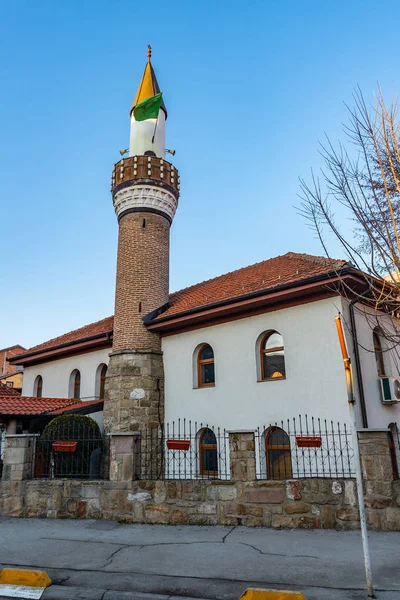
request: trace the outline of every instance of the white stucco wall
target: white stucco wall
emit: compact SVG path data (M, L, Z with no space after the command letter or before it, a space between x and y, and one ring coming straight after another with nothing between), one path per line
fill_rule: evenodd
M31 396L34 394L34 383L37 375L41 375L43 379L42 397L51 397L66 398L70 397L69 390L70 375L73 370L78 369L81 375L81 400L92 400L96 398L96 374L98 367L101 363L108 364L110 348L108 348L48 362L24 368L22 395Z
M162 341L165 371L165 402L167 422L185 418L228 429L260 428L273 422L306 414L343 423L349 421L344 372L334 319L341 309L341 299L337 297L218 325L165 337ZM257 382L256 341L261 333L271 329L276 330L283 335L285 347L286 380ZM216 387L193 389L193 353L200 343L209 343L214 349Z
M376 316L371 309L356 304L355 309L355 317L364 390L368 422L369 428L386 428L391 422L397 422L400 426L400 404L386 405L382 404L380 386L374 351L373 338L373 329L377 322ZM388 348L388 343L381 338L382 346L384 350L384 359L386 375L396 377L400 376L400 353L394 349L385 351L385 344ZM349 332L350 317L348 307L348 301L343 300L345 328L349 351L354 369L355 369L354 349ZM396 324L390 316L379 313L378 320L385 330L391 330ZM359 407L359 402L357 402L358 425L362 427ZM358 401L358 391L357 378L354 376L356 396ZM373 315L368 318L368 314Z

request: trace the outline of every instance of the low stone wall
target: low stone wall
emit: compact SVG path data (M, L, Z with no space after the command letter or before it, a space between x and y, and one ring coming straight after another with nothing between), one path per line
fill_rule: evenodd
M359 528L359 520L355 480L349 479L338 480L318 478L281 481L254 480L256 473L254 431L229 432L231 480L185 480L147 481L137 480L138 466L135 461L138 455L134 448L138 438L136 433L119 433L110 437L110 481L38 480L32 479L35 436L8 436L4 458L4 473L0 485L0 514L5 516L55 518L99 518L135 523L153 523L177 525L237 525L312 529L316 528L350 530ZM370 529L385 531L400 531L400 480L395 481L387 431L369 430L359 432L359 446L364 486L367 521Z
M20 517L69 518L102 518L134 523L152 523L178 525L186 524L199 525L236 525L310 529L315 528L355 529L359 527L355 484L353 480L304 479L284 481L227 482L202 480L190 481L134 481L121 483L110 481L85 482L64 480L28 480L19 482L3 481L0 486L1 493L0 510L4 515Z

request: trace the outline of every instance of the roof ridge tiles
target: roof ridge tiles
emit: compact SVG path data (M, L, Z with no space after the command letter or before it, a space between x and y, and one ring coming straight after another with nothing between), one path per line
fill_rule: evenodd
M197 287L221 278L244 271L253 267L281 258L290 254L296 254L288 252L284 255L281 255L253 263L249 265L224 273L191 285L181 289L175 291L170 294L171 297L175 295Z

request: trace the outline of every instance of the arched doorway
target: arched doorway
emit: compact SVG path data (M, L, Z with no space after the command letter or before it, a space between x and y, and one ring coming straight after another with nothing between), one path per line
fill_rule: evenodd
M204 476L217 477L218 475L218 459L217 440L213 431L208 428L201 429L199 440L199 468L200 474Z
M274 426L269 428L266 433L265 438L267 477L270 479L289 479L293 477L291 454L290 439L288 435L283 429Z

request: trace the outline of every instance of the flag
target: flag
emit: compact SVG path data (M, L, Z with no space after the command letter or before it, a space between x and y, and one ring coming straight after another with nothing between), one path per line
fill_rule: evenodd
M136 105L133 111L134 116L136 121L141 121L153 118L157 118L160 108L162 96L162 92L158 94L143 101Z

